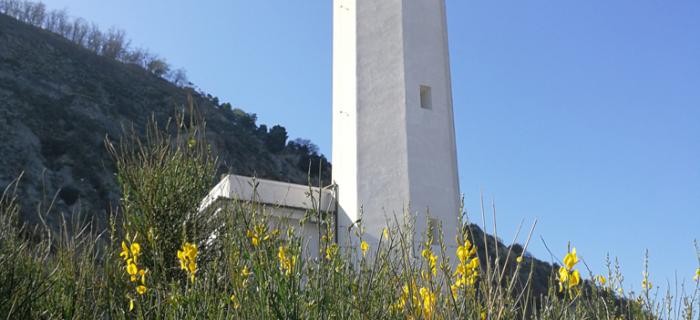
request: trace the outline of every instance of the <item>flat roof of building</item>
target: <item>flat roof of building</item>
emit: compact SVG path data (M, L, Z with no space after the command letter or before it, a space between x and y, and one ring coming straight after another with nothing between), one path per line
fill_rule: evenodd
M335 211L336 203L332 187L321 188L304 185L250 177L230 174L225 176L209 193L200 206L201 211L216 201L223 198L240 201L261 203L262 204L306 210L319 209L322 211L329 212Z

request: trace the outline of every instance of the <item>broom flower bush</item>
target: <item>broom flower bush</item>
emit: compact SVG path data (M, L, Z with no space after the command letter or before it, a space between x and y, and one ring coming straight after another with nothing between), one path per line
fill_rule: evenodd
M559 293L566 289L569 294L578 294L581 283L581 279L580 272L574 269L575 266L579 261L575 247L569 252L567 253L563 261L564 265L558 269Z
M198 251L197 246L189 242L185 242L182 246L182 249L177 251L177 257L179 261L181 269L187 272L192 282L196 281L195 280L195 274L197 271L197 262L196 262Z
M700 315L700 269L686 271L693 283L689 290L657 299L658 286L651 286L652 275L645 270L643 288L639 294L626 290L618 264L609 260L608 270L589 270L589 277L581 272L585 260L574 248L564 251L560 264L549 265L525 254L530 235L523 246L505 245L466 220L466 214L456 217L461 227L455 239L443 239L439 232L416 233L414 217L398 215L383 228L377 243L364 240L362 223L356 224L352 241L344 244L336 239L335 221L319 214L321 208L310 210L308 216L319 217L317 244L302 236L303 222L288 222L272 216L263 204L227 201L213 213L198 207L213 183L215 162L202 135L203 125L195 122L183 126L183 116L171 127L147 129L149 139L127 138L117 147L107 142L114 157L123 200L118 211L112 214L107 230L98 229L90 220L63 221L59 234L42 227L30 228L18 222L18 204L10 187L0 196L0 314L9 319L53 318L166 319L557 319L697 319Z

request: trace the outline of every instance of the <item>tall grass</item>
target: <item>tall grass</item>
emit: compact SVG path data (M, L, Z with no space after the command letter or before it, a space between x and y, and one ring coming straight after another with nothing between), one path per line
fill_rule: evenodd
M13 190L16 183L7 188L0 199L0 314L9 319L41 318L248 319L662 319L699 319L698 278L680 291L660 295L656 286L646 285L637 295L623 290L623 277L612 260L603 275L586 269L571 247L559 269L550 268L545 280L537 277L536 260L523 256L529 236L524 247L499 245L495 238L465 224L457 239L435 239L422 235L417 253L413 251L411 220L396 216L375 246L363 241L362 225L355 230L359 249L338 246L332 219L318 224L321 236L318 252L309 252L298 224L288 222L272 223L267 208L258 203L222 202L218 211L199 213L198 206L212 184L215 162L203 137L203 125L193 117L178 116L175 122L160 129L154 121L141 139L133 130L121 144L106 143L114 158L122 194L122 203L112 216L109 230L94 230L90 221L63 221L59 233L46 226L30 228L17 221L19 209ZM322 216L312 209L308 216ZM455 240L458 250L448 249ZM545 290L536 289L544 282Z

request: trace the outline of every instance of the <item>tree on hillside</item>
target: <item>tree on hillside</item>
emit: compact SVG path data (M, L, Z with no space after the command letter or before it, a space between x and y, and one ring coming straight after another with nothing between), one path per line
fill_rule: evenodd
M54 10L47 13L46 16L44 23L43 28L47 30L55 33L56 31L57 19L58 11Z
M87 37L85 45L87 49L97 54L101 54L101 51L104 41L102 33L99 28L94 22L89 27L89 29L87 33Z
M223 110L228 111L232 111L232 107L231 103L226 102L226 103L221 104L220 108Z
M265 139L265 143L267 147L270 151L274 153L278 153L284 150L288 136L287 132L285 128L279 125L274 125L269 131Z
M38 3L33 3L25 0L24 5L24 10L25 22L37 27L41 27L45 19L46 13L46 8L44 4L40 2Z
M243 128L251 132L257 129L256 123L257 119L257 115L248 113L239 108L235 108L232 112L235 117L235 122Z
M125 53L121 60L123 62L130 64L134 64L140 67L144 67L146 59L149 55L148 51L142 48L137 47Z
M76 18L73 22L71 37L69 39L73 42L82 46L84 46L90 28L85 20L81 18Z
M7 14L9 9L10 1L6 0L0 0L0 13Z
M287 152L298 156L296 167L300 170L306 171L309 170L311 177L318 177L319 171L330 172L331 166L325 157L319 153L318 147L309 140L298 138L287 143ZM329 181L324 182L329 184Z
M159 77L161 77L168 73L170 69L169 65L162 59L154 55L152 56L147 56L145 62L146 70Z
M66 10L60 10L52 13L55 19L55 23L54 30L50 30L66 38L68 38L72 29L72 25L67 14Z
M182 87L188 84L189 82L187 78L186 72L184 69L180 68L172 71L168 74L167 78L174 84L178 86Z
M317 146L307 139L298 138L294 140L289 142L288 147L294 151L295 151L308 154L317 154L319 150Z
M140 48L130 49L130 42L124 31L114 27L103 33L95 23L89 23L81 18L72 19L65 10L47 10L43 3L26 0L0 0L0 13L4 14L26 23L49 31L57 34L99 55L122 62L137 65L157 76L161 77L180 87L193 86L187 78L186 73L183 69L172 70L169 64L163 59L149 53L145 50ZM218 101L213 102L218 105Z
M0 11L3 13L14 17L18 17L20 10L21 10L20 3L18 0L0 0Z
M117 60L124 56L127 49L129 45L126 39L124 31L116 28L111 28L107 33L104 38L104 42L102 48L102 55L109 58Z
M267 125L263 124L262 124L260 125L259 125L257 130L256 133L259 138L264 140L267 137L268 133L268 129Z
M44 28L47 30L58 34L64 36L64 32L66 32L68 28L69 23L67 14L65 10L53 10L47 14L44 24Z

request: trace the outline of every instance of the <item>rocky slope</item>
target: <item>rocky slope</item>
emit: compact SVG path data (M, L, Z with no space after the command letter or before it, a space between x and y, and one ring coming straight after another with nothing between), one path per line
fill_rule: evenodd
M129 65L96 55L55 34L36 28L0 14L0 189L24 172L19 192L22 202L24 219L36 222L37 205L43 201L48 202L57 194L54 212L87 212L103 221L108 208L115 206L119 197L112 164L104 148L103 141L106 135L118 139L122 133L122 126L134 124L135 128L142 128L153 114L161 123L186 104L188 95L192 95L196 105L207 122L208 139L220 161L219 173L235 173L306 184L308 163L325 159L306 146L293 143L276 147L270 145L271 136L266 127L256 125L254 115L220 106L216 98L197 93L192 89L178 87L134 65ZM323 177L327 183L331 167L326 161Z

